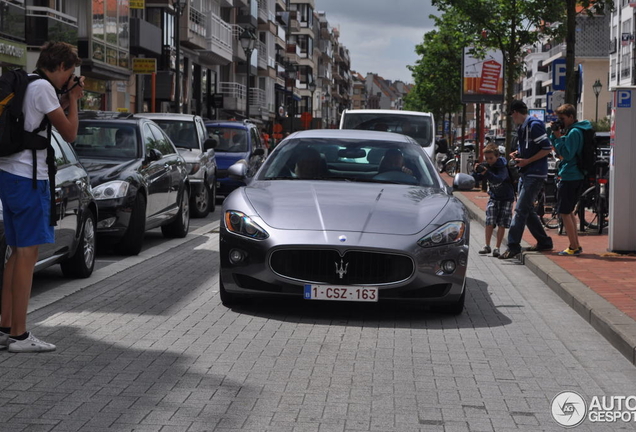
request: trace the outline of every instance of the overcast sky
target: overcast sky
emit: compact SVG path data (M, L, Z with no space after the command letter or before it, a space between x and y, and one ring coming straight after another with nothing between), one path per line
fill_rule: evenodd
M351 68L365 76L367 72L375 72L386 79L413 82L410 71L405 67L415 64L417 57L414 50L416 44L421 42L424 34L435 27L428 17L432 14L439 15L437 9L431 5L431 0L315 0L316 11L324 11L331 26L340 28L340 40L350 51L352 64Z

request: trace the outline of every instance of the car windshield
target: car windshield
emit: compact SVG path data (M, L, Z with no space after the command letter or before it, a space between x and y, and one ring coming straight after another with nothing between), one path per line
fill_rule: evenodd
M135 125L131 123L99 122L81 121L78 130L77 137L73 146L78 156L83 157L115 159L135 159L139 157L140 152L139 140Z
M207 126L209 137L217 139L218 144L215 148L215 152L242 153L248 151L247 132L248 130L228 127L223 127Z
M312 138L286 140L268 159L259 173L259 180L304 180L349 181L405 184L429 187L442 187L430 161L421 148L414 144L385 141L373 141L357 139Z
M165 120L163 119L153 119L153 121L159 125L170 138L176 147L194 149L199 148L199 143L197 139L194 121Z
M422 116L402 114L362 113L344 113L343 129L351 129L372 130L385 131L403 134L412 137L423 147L429 147L432 143L433 131L431 116Z

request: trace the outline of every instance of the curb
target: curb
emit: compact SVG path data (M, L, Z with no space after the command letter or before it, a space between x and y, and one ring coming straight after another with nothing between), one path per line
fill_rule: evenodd
M634 365L636 365L636 322L590 288L543 254L536 252L522 252L521 263L527 267L553 290L562 299L594 328ZM459 199L465 206L472 219L479 222L482 226L485 225L485 212L459 191L452 194ZM522 240L521 247L531 246Z
M200 236L211 232L219 227L220 221L216 221L205 225L188 234L185 238L167 240L161 244L143 251L138 255L126 258L95 271L92 274L89 278L72 280L62 284L55 288L38 295L30 299L28 310L29 314L52 304L64 298L100 282L114 275L146 261L192 240Z

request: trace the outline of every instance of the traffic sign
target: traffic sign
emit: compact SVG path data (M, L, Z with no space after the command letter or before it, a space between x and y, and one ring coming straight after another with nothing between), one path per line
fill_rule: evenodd
M632 104L631 103L631 94L632 96L631 90L617 90L616 93L616 107L619 108L631 108Z
M552 90L566 90L566 59L557 59L552 62Z
M133 73L138 74L149 74L156 73L157 69L157 63L156 59L152 58L132 58Z

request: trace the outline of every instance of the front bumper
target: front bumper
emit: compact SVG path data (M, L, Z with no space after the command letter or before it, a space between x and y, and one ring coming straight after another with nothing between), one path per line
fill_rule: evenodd
M97 234L106 236L121 237L126 233L129 225L134 203L134 196L121 198L97 201L98 211L98 219L96 229Z
M343 253L349 250L359 250L383 253L396 253L409 256L414 261L414 270L409 278L400 282L383 284L371 284L379 287L379 299L389 299L415 301L419 300L432 303L452 303L458 301L463 291L468 259L468 227L463 241L457 244L424 249L416 244L417 236L396 236L392 235L351 233L350 237L361 237L355 244L342 245L338 240L339 233L326 233L315 231L293 231L293 241L278 242L276 230L268 228L269 238L261 241L253 240L228 232L222 221L220 229L220 259L221 263L220 276L226 291L233 294L266 295L280 295L303 298L304 287L305 283L320 283L320 281L308 281L288 278L275 273L270 266L271 253L281 249L334 249ZM228 257L233 249L238 249L246 256L245 261L239 264L233 264ZM441 262L452 259L456 264L455 271L449 275L441 271ZM397 243L413 246L389 248Z
M245 186L245 183L241 181L232 179L228 177L218 177L217 180L217 194L220 195L227 196L236 189L240 187Z

